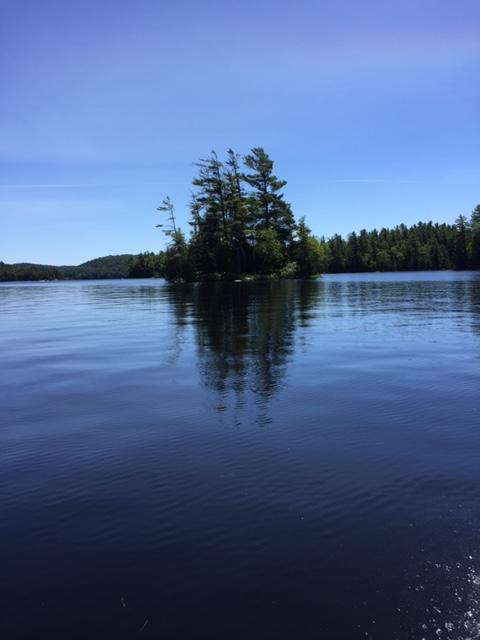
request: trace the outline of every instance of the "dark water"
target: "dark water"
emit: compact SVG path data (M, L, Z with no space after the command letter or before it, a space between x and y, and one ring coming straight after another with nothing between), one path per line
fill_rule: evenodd
M160 281L124 281L1 285L0 290L1 408L0 453L0 638L62 638L357 639L480 638L480 273L333 275L313 282L169 286Z

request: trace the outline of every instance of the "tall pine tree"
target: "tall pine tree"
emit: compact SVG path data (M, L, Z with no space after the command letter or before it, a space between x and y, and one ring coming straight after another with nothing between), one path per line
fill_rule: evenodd
M285 248L291 242L295 226L294 217L290 206L284 199L282 190L287 183L273 175L273 162L262 147L251 148L251 153L244 157L244 163L251 173L244 173L244 179L252 189L250 197L250 205L252 214L255 220L255 229L261 229L272 228Z

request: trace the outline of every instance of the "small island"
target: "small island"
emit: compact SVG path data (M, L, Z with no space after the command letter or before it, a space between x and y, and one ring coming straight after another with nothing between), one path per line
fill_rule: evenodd
M194 189L190 205L190 218L191 234L188 241L176 221L174 205L167 195L157 210L166 215L166 221L156 226L162 227L169 241L167 249L160 257L159 272L169 280L183 281L201 280L306 277L321 273L326 258L321 243L312 235L303 218L296 222L291 206L285 199L282 191L287 183L273 174L273 162L263 148L255 147L243 158L229 148L225 161L220 161L216 152L212 151L209 157L196 163L198 174L192 181Z

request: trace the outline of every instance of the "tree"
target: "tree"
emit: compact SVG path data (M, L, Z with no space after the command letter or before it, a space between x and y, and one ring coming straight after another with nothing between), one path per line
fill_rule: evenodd
M356 233L352 232L348 237L346 250L347 262L347 270L351 272L357 272L361 270L360 267L361 262L358 239Z
M480 205L477 206L472 213L470 221L471 227L470 261L470 264L473 269L480 269Z
M312 236L311 231L306 225L304 216L298 222L296 233L296 240L294 246L293 256L297 266L297 274L301 276L309 276L317 274L325 267L326 253L320 242L316 238Z
M460 214L455 221L456 232L455 237L453 261L456 268L461 269L466 269L468 265L467 234L468 222L466 217Z
M165 270L165 255L163 251L158 254L151 252L145 252L131 258L129 268L129 277L136 278L140 278L163 277Z
M328 243L330 258L328 271L335 273L344 272L346 267L345 244L344 240L339 234L335 234L332 238L329 239Z
M471 215L471 217L470 221L471 225L478 224L480 224L480 204L476 206Z
M279 269L284 261L283 248L276 231L272 228L265 228L256 231L255 256L255 264L259 273L266 274L274 272Z
M195 268L191 256L190 248L183 233L176 223L175 210L171 199L167 196L156 210L167 213L167 225L162 223L155 226L162 228L169 241L167 248L162 257L162 262L161 266L163 273L167 279L174 280L190 280L194 278L195 274ZM133 265L133 270L143 268L143 262L136 267Z
M156 225L157 228L163 228L164 234L169 238L173 238L177 231L175 212L174 206L169 196L166 196L162 202L157 208L157 211L162 212L167 212L167 223L166 225L162 223Z
M209 158L201 159L196 165L199 169L198 175L193 179L192 184L196 189L193 195L191 207L192 217L192 226L196 227L196 235L195 242L197 249L197 254L202 256L205 262L201 265L202 269L217 271L228 271L232 267L229 263L231 258L229 247L231 237L226 202L226 186L223 165L219 160L216 152L212 151Z
M227 152L225 176L225 204L228 216L230 229L230 239L234 256L235 270L238 274L247 267L247 262L249 255L249 244L252 238L252 220L249 214L248 204L246 192L243 186L243 178L240 167L240 156L230 149Z
M244 179L253 190L249 197L252 216L255 221L254 225L256 229L265 229L272 228L277 234L278 238L284 247L291 242L294 229L294 217L290 206L285 200L281 191L287 183L283 180L278 179L273 173L273 162L261 146L251 149L251 153L244 157L244 162L250 173L244 173Z

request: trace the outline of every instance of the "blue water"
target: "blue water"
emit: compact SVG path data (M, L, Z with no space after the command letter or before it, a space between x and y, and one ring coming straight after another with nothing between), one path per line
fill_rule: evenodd
M342 639L415 640L480 638L480 273L429 272L425 273L333 275L306 282L170 285L158 280L0 284L1 423L0 440L0 639L75 638Z

